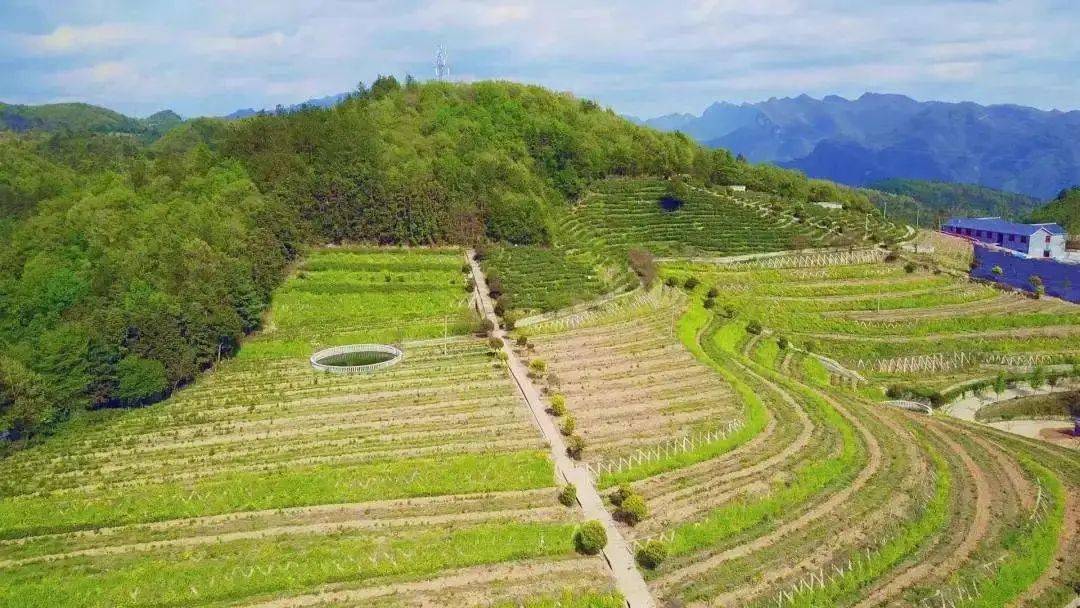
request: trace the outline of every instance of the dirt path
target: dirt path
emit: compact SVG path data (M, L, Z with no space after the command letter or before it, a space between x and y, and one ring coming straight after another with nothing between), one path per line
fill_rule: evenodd
M500 328L488 293L486 276L474 259L473 250L467 250L466 255L476 285L477 297L483 316L495 324L494 336L504 340L502 349L507 355L507 367L544 438L548 442L557 474L577 487L578 500L587 519L595 519L602 523L607 532L608 542L603 554L611 568L618 590L622 593L630 608L652 608L656 605L642 575L637 568L630 547L608 511L605 507L592 478L583 466L578 466L568 457L563 437L551 419L546 413L538 391L529 377L526 367L513 350L506 345L506 332Z

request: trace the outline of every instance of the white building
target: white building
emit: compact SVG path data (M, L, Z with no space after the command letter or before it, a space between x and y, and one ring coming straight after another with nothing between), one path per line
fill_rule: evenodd
M1007 221L999 217L985 217L983 218L955 218L948 221L942 228L943 232L1019 252L1033 258L1048 258L1061 260L1065 259L1066 233L1057 223L1037 224L1024 224Z

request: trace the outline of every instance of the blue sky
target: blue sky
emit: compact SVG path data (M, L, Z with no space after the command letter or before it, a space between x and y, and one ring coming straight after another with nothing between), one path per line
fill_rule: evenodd
M1080 110L1080 0L935 1L931 0L702 0L694 2L547 0L392 2L373 0L286 2L276 0L199 2L28 0L0 0L0 101L19 103L86 101L140 116L168 107L186 116L224 114L241 107L271 107L349 90L380 73L431 77L435 46L446 45L455 80L502 78L535 83L595 99L620 111L646 117L669 112L699 112L713 100L754 101L774 96L841 94L852 98L866 91L905 93L919 99L1025 104L1047 109Z

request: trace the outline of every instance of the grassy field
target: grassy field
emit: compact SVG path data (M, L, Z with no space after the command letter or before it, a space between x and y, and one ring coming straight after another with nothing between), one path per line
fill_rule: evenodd
M382 251L335 249L314 252L275 295L267 330L244 346L242 353L164 403L138 410L97 412L71 423L61 432L7 458L0 493L0 606L292 605L331 591L340 595L340 605L420 605L436 596L472 605L485 588L483 604L529 600L539 607L568 599L576 605L612 605L613 599L600 560L577 555L571 540L579 515L556 502L553 466L504 369L495 363L484 340L464 334L472 327L460 250ZM377 374L343 376L314 372L305 358L321 345L391 340L403 344L404 361ZM418 343L407 340L442 336L447 317L449 339Z

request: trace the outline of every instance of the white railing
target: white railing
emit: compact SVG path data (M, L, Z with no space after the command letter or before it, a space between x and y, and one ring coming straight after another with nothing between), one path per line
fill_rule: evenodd
M309 361L314 369L327 372L347 374L356 373L369 373L399 363L403 357L404 352L393 346L378 344L358 344L334 347L322 350L312 355ZM390 359L367 365L346 366L328 365L319 362L330 357L342 355L351 353L380 353L392 355Z
M630 456L592 463L588 463L584 465L589 474L595 478L602 474L608 474L617 473L623 470L689 451L700 445L708 444L726 438L729 434L742 428L743 420L735 420L727 423L715 430L695 435L670 439L655 446L638 449Z

